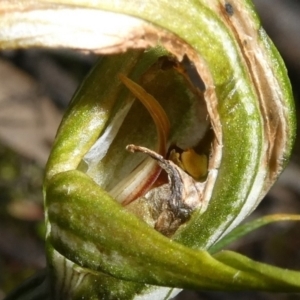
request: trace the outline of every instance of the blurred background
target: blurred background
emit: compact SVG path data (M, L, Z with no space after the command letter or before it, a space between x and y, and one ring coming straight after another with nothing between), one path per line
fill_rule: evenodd
M2 300L8 291L45 266L44 245L43 239L44 233L42 198L42 190L43 171L55 134L63 113L76 88L96 60L95 55L86 55L64 50L35 50L0 51L0 300ZM265 29L276 45L286 63L293 88L297 111L299 118L300 70L300 0L254 0ZM296 222L281 222L258 230L233 244L230 248L255 259L285 268L300 269L300 224ZM267 214L282 213L300 213L300 141L297 137L291 162L276 184L249 219L253 219ZM184 291L176 297L176 300L192 299L221 300L234 299L289 300L300 299L300 294L277 294L249 292L229 293Z

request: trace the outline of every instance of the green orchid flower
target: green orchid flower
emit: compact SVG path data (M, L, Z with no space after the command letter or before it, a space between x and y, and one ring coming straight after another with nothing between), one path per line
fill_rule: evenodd
M44 186L48 269L33 279L6 299L170 299L182 289L292 291L300 291L300 273L258 263L236 253L219 250L233 239L256 227L282 219L298 220L299 216L277 216L264 219L245 227L237 227L256 207L282 171L288 161L295 134L295 116L291 90L283 62L262 28L250 1L144 1L125 1L42 0L23 3L4 1L2 5L0 47L7 48L40 46L74 48L110 55L98 62L77 91L62 121L47 165Z

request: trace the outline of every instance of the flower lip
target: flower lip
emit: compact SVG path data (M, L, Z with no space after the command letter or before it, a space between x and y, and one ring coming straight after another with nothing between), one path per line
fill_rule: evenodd
M156 230L167 236L172 236L180 226L188 220L194 210L201 208L202 204L203 194L205 186L205 182L200 182L195 180L182 169L170 160L168 160L155 152L144 147L133 145L129 145L125 148L131 152L141 152L147 155L157 162L157 163L168 175L168 183L152 189L145 195L128 206L126 208L132 211L148 224L153 226ZM148 210L148 214L144 212Z

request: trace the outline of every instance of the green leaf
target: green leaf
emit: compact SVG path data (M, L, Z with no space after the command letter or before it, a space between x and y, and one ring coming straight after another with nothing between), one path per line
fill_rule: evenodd
M245 272L254 276L258 279L261 278L261 280L267 280L271 283L271 287L270 291L277 292L299 292L300 280L300 271L294 271L276 267L254 261L249 258L237 253L229 251L222 251L214 255L214 258L227 265Z
M209 252L213 254L223 249L231 243L238 239L255 230L263 226L270 224L270 223L286 221L300 221L300 215L284 214L277 214L275 215L270 215L259 218L252 221L244 224L237 227L228 234L209 249Z

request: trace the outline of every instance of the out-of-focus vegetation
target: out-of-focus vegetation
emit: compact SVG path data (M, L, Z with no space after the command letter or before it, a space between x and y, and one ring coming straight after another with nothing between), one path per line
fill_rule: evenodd
M45 260L43 252L43 239L44 231L41 187L43 174L42 168L36 163L25 158L15 152L4 146L0 145L0 227L0 264L1 270L0 274L1 292L3 297L5 291L10 290L15 286L16 282L20 282L45 265Z

